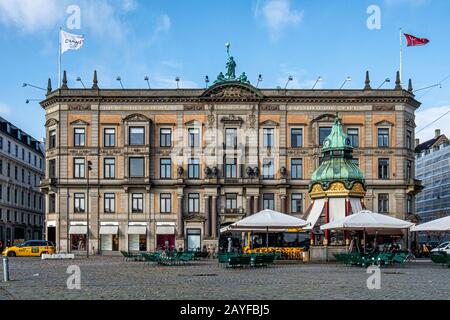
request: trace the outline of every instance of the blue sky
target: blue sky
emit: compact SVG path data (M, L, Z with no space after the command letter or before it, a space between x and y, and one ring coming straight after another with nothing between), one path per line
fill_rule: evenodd
M100 87L119 87L116 77L120 75L125 88L147 87L143 77L149 75L151 86L165 88L176 87L175 76L181 77L181 87L203 87L205 74L214 80L218 73L225 70L226 54L224 44L231 41L231 52L238 64L237 72L245 72L254 84L259 73L263 75L262 87L284 86L289 75L295 77L290 88L310 88L319 75L325 80L318 85L323 88L338 88L348 75L353 80L345 86L349 88L363 88L365 69L371 72L372 87L377 87L388 76L393 81L385 87L394 86L395 73L399 68L399 26L407 33L432 40L427 46L404 48L404 79L411 78L416 89L437 83L450 75L449 51L450 14L450 0L315 0L237 0L225 1L187 0L0 0L0 88L0 116L4 117L39 139L44 135L44 113L36 102L26 104L24 100L43 98L43 92L32 88L22 88L22 83L26 82L45 87L47 78L51 77L55 86L57 82L58 40L58 27L63 26L66 31L84 35L86 39L84 47L78 51L67 52L63 57L63 67L68 73L70 87L81 87L75 80L79 75L87 86L91 85L93 69L98 70ZM450 109L450 77L438 88L418 92L417 96L423 104L417 115L417 124L419 129ZM66 24L69 15L65 12L70 5L79 5L81 26L80 30L68 30ZM369 5L378 5L381 15L381 29L371 30L367 26ZM434 127L439 127L450 136L449 116L417 135L421 138L432 138Z

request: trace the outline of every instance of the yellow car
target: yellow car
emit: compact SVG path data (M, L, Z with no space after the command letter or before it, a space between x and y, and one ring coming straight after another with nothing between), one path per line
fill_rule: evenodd
M38 257L45 253L53 254L57 251L51 241L37 240L30 240L25 242L24 242L15 246L7 247L3 250L2 255L10 257Z

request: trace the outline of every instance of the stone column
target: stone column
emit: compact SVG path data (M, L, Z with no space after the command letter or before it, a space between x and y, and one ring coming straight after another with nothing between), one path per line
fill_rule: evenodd
M254 210L253 210L254 212L252 213L256 213L260 211L259 208L259 196L254 196Z
M283 213L287 213L286 210L286 200L287 196L285 195L281 195L280 198L281 204L280 208L281 206L281 212Z
M211 236L213 240L217 239L217 196L212 196L211 211Z
M205 218L206 218L205 223L205 237L209 238L210 236L211 238L211 216L209 207L210 201L209 202L210 196L205 196Z
M177 200L178 198L178 202L177 221L177 237L179 238L183 238L184 236L184 232L183 213L183 195L178 195Z
M247 196L247 203L246 216L250 216L253 212L251 210L251 204L252 198L251 196Z

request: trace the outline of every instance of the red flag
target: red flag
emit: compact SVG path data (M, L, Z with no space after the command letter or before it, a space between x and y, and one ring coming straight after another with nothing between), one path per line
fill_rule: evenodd
M426 45L428 42L429 44L429 39L425 38L420 38L413 36L409 34L404 34L407 40L407 46L417 46Z

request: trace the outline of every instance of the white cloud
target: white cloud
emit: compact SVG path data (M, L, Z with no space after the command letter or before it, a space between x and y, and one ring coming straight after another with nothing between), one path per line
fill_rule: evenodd
M262 19L269 32L271 39L274 40L280 37L284 29L291 26L295 26L299 24L303 18L304 12L303 10L295 10L291 8L291 0L258 0L255 8L254 15L256 19Z
M157 25L155 29L155 34L166 33L170 30L171 26L171 21L170 17L167 14L163 14L158 17Z
M433 138L435 134L435 129L440 129L442 134L444 134L448 137L450 137L450 127L448 124L450 120L450 113L447 113L446 115L436 122L424 129L423 128L432 122L446 113L450 111L450 105L445 106L437 107L431 107L422 109L420 108L416 113L416 117L415 121L416 125L416 138L419 138L421 142L423 142Z
M122 9L127 12L133 11L137 9L138 5L136 0L122 0Z
M3 103L0 102L0 115L6 115L6 116L11 114L11 108L7 105Z

